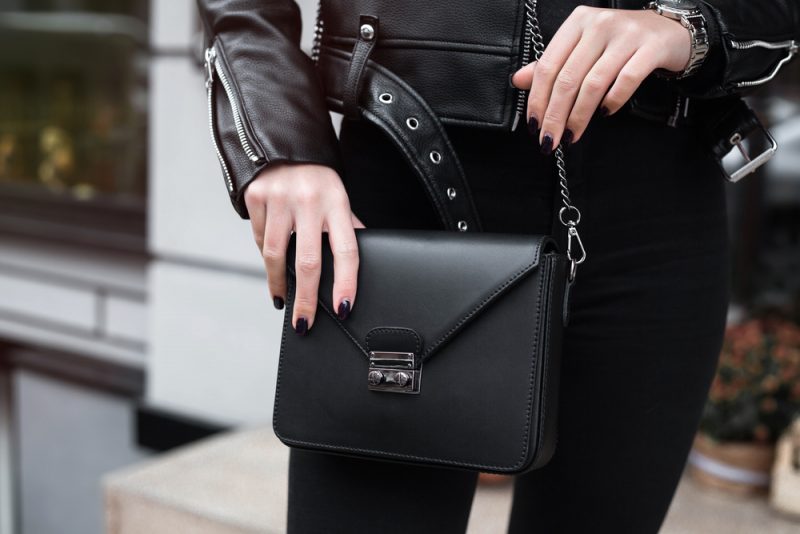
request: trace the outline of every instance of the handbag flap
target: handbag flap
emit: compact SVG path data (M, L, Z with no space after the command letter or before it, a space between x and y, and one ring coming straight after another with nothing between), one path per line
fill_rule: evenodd
M318 295L318 314L320 307L336 322L342 331L365 356L369 357L368 337L377 328L394 327L412 330L419 338L422 361L426 361L514 285L537 268L542 252L557 249L556 243L550 236L483 232L467 233L439 230L355 228L359 257L358 285L353 308L346 320L340 321L331 302L334 277L333 260L327 232L322 235L322 266ZM287 251L287 269L291 278L290 286L295 287L295 236L293 232ZM288 302L295 300L292 293Z

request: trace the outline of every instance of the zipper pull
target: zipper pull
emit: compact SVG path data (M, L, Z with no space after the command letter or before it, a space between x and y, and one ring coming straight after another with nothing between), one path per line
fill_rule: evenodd
M213 81L214 64L216 59L216 49L212 46L205 49L205 58L206 80L205 84L207 90L211 88Z

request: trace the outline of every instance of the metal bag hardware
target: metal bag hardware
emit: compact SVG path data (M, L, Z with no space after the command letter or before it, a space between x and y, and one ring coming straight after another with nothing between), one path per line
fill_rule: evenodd
M414 394L418 394L420 390L421 368L416 368L416 357L414 353L408 352L374 351L370 351L370 360L368 376L368 389L376 391Z

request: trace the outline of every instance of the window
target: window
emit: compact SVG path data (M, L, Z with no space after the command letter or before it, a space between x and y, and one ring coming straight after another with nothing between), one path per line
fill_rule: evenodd
M124 248L143 249L146 191L148 1L141 0L12 0L0 8L0 116L0 230L50 236Z

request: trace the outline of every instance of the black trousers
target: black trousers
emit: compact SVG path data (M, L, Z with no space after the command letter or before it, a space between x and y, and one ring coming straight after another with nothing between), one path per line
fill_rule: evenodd
M607 118L594 117L583 138L567 150L567 173L573 200L583 213L580 230L589 258L580 267L572 295L571 320L565 334L561 379L557 450L549 465L516 478L509 533L614 533L651 534L659 531L679 481L718 360L729 297L729 248L723 180L708 150L699 144L693 129L676 129L621 112ZM427 468L292 450L289 475L289 533L464 533L476 482L475 473L449 469ZM554 155L543 156L523 125L515 132L487 132L464 127L447 127L463 165L486 231L550 233L558 184ZM416 176L380 131L365 122L343 122L340 139L346 166L344 179L353 210L368 227L442 228Z

